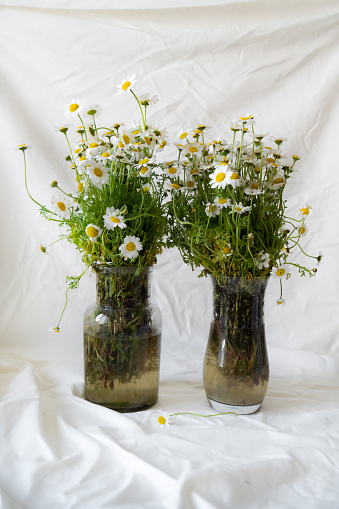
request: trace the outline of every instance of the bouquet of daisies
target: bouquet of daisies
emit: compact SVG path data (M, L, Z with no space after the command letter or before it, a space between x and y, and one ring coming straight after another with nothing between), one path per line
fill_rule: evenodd
M288 260L293 247L298 247L308 256L301 247L301 239L307 233L306 220L313 211L308 203L299 208L299 218L290 218L285 215L286 202L283 198L283 191L299 157L294 154L288 158L282 151L284 138L273 138L255 131L253 116L247 116L231 122L231 141L220 138L207 140L205 135L210 126L200 125L186 132L180 132L177 142L178 159L168 164L168 173L172 175L170 190L172 200L170 205L171 227L170 245L178 247L185 262L194 267L202 268L201 275L212 274L217 278L225 276L251 277L264 277L273 274L281 280L290 277L289 267L294 264L302 274L314 275L316 269L308 269ZM281 293L278 303L284 303ZM314 258L320 261L320 256Z
M147 125L147 108L157 102L157 97L151 97L147 94L138 97L131 88L136 81L134 75L122 81L118 88L120 93L129 92L134 96L141 113L141 121L129 129L123 123L116 123L107 127L97 126L97 116L100 111L98 106L87 108L75 99L65 107L65 114L80 121L81 125L76 131L77 140L71 139L69 126L61 126L60 131L65 137L70 152L66 158L74 175L74 189L67 191L59 186L57 179L53 179L50 184L55 191L50 207L42 205L33 198L27 189L25 149L29 148L25 145L18 146L24 156L26 189L31 199L40 206L41 212L47 220L56 221L67 230L59 237L75 245L82 255L86 268L80 276L68 278L70 288L76 288L80 279L91 264L98 263L108 263L117 266L134 266L140 269L154 264L164 245L164 235L166 231L166 206L164 202L166 176L157 163L155 157L157 152L163 150L167 143L165 130L157 125ZM44 253L48 246L41 246Z

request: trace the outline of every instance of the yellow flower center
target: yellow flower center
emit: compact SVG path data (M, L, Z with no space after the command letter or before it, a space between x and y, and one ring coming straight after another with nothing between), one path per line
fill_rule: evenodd
M280 184L284 182L283 178L279 177L278 177L273 180L273 184Z
M88 228L87 226L86 232L89 237L93 238L97 236L98 236L99 231L98 233L98 231L95 227L91 226L89 226Z
M226 174L222 172L221 172L217 174L216 177L216 182L222 182L225 178Z
M224 248L223 249L223 253L225 254L229 254L231 251L230 247L226 247Z
M144 159L143 159L139 161L139 165L147 164L149 160L150 159L146 158Z
M253 118L253 115L250 115L246 117L240 117L240 120L245 121Z
M194 169L191 169L190 174L193 175L198 174L198 170L196 168L192 168Z
M235 209L235 211L240 212L242 211L242 208L238 206L236 206Z
M274 163L275 159L270 157L271 158L267 158L267 162L272 163Z
M83 161L87 160L88 159L84 156L83 156L78 160Z
M150 188L149 190L149 187L145 186L144 188L143 186L143 190L147 192L149 192Z
M309 215L309 208L301 208L300 210L303 216L304 215Z
M301 235L305 233L306 232L306 228L303 226L299 228L299 231Z
M135 244L132 242L128 242L126 245L126 249L131 252L135 250L136 248Z
M66 207L64 203L60 201L58 202L57 203L58 208L62 211L65 211L66 209Z
M81 192L82 192L84 187L83 184L84 183L79 183L78 187L78 191Z
M110 218L113 223L117 223L117 224L121 222L119 218L113 216Z
M145 139L146 144L149 145L151 144L151 141L149 137L145 136L144 141Z
M236 180L240 179L240 175L238 173L234 172L234 174L233 172L230 178L232 180Z
M186 185L187 185L188 188L194 188L194 182L192 181L187 181Z
M188 147L190 148L188 149L190 153L196 153L198 150L198 148L193 146L192 147Z
M286 269L281 268L277 270L276 275L280 277L284 275L286 271L284 270Z
M125 81L127 82L124 82L122 86L122 90L126 91L131 85L131 82L129 81Z
M101 169L99 168L95 168L93 171L94 174L98 177L102 177L103 173Z
M101 157L106 157L104 158L109 157L109 153L105 152L101 154Z
M160 148L164 148L166 146L167 142L165 140L163 141L162 142L159 146Z
M187 132L183 132L180 136L179 138L181 139L185 139L188 135L188 133Z
M73 152L76 154L80 153L82 149L78 148L80 149L77 149Z
M208 208L209 212L211 212L215 211L216 207L216 206L212 204L208 206L210 207Z
M148 168L147 167L143 167L140 172L142 175L146 174L148 170Z
M80 106L76 103L72 103L74 104L71 104L69 108L70 112L75 112L79 107Z
M174 174L178 173L177 172L177 168L173 167L169 167L171 168L168 168L168 173L173 175Z
M227 201L227 199L221 197L221 198L218 199L218 203L221 204L225 204Z
M122 137L124 142L127 144L131 143L130 142L130 137L128 135L124 134Z
M95 143L91 143L89 146L89 148L95 148L99 146L98 144L94 142Z
M258 185L256 183L252 182L250 186L251 189L257 190L258 189Z
M171 186L172 187L176 189L180 189L180 185L178 184L172 183Z
M164 425L166 423L166 419L162 416L159 416L158 419L158 421L160 425Z

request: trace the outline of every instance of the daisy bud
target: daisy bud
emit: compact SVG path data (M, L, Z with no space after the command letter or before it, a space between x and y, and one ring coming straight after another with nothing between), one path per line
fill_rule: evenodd
M54 188L58 186L58 182L55 180L53 180L50 185L50 187Z
M40 250L44 253L48 252L47 251L47 248L41 245L40 248Z
M61 133L66 134L67 130L68 132L68 127L62 126L59 130Z

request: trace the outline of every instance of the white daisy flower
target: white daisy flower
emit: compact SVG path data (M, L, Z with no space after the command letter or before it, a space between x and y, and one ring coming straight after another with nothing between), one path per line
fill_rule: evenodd
M101 141L99 140L94 140L90 142L87 149L86 150L86 155L87 157L92 156L94 157L98 155L103 152L104 152L105 148L105 147L101 145Z
M215 203L207 203L205 210L206 214L210 217L215 217L216 215L220 215L221 210L219 206Z
M185 186L184 184L181 180L181 184L183 185L183 189L190 191L194 191L197 187L197 182L191 179L186 179Z
M180 140L179 143L183 141L184 140L186 140L189 135L190 137L191 131L190 129L187 130L183 130L179 132L177 136L178 140Z
M141 159L137 162L137 167L139 168L145 166L143 167L147 167L150 164L155 164L155 160L156 159L152 158L145 157Z
M170 166L165 166L164 172L171 178L177 178L180 172L177 166L172 165Z
M286 265L282 264L281 264L272 268L271 274L275 277L279 278L280 279L287 278L288 276L288 271Z
M228 182L227 181L227 175L232 173L227 163L221 163L209 177L212 181L211 186L213 188L225 189L226 186Z
M104 152L103 152L97 156L96 157L97 161L100 161L104 163L113 159L114 159L114 154L110 154L110 153L106 151Z
M158 96L149 97L149 93L139 96L139 100L142 106L147 106L156 104L159 100Z
M86 166L86 173L88 174L91 181L96 187L100 188L104 185L108 184L109 180L109 168L103 166L102 162L97 162L95 161L90 163L90 164Z
M232 203L230 199L228 198L221 197L217 197L216 199L215 197L214 203L220 208L226 208L232 206Z
M64 219L69 219L70 217L71 209L73 202L69 197L65 196L53 196L52 199L52 207L55 213L60 217Z
M271 190L275 190L279 189L283 186L285 185L286 181L283 175L279 174L276 174L274 178L268 182L267 187Z
M227 257L232 255L234 251L233 250L231 247L231 244L229 244L223 248L222 251L223 255Z
M171 192L175 192L181 190L182 188L183 187L179 184L175 182L168 182L168 180L165 184L164 189Z
M152 191L151 190L149 185L148 184L144 184L146 185L142 186L143 191L148 192Z
M120 145L120 143L124 146L128 146L135 143L135 135L129 130L128 130L124 127L123 126L120 132L119 131L119 136L118 141Z
M91 240L94 241L100 236L103 230L98 226L91 223L92 224L87 225L86 228L86 233Z
M313 213L314 211L311 206L307 204L303 204L298 210L299 217L306 217Z
M70 103L65 104L65 110L64 112L66 116L77 117L84 109L84 104L76 99L73 99Z
M244 180L236 171L232 170L231 170L227 173L226 178L226 183L231 185L234 189L238 187L243 187L244 185Z
M239 214L241 214L248 211L251 211L251 206L245 206L241 203L243 202L238 202L240 203L235 203L233 207L233 211Z
M162 140L157 144L156 151L156 152L160 152L160 151L164 150L165 146L166 148L167 142L166 140Z
M167 412L163 410L164 411L154 411L152 414L152 419L153 423L161 427L162 428L168 427L171 423L171 417Z
M96 105L90 105L86 107L86 111L87 115L92 116L99 116L102 112L102 108L98 105L94 104Z
M256 267L260 269L269 267L270 256L268 253L264 253L264 251L261 251L254 260Z
M136 80L136 74L134 74L129 76L125 79L123 79L119 85L117 85L118 92L118 96L122 93L127 91L139 80Z
M285 300L283 298L279 298L277 301L277 305L279 306L280 305L284 306L285 304Z
M123 220L124 218L119 209L115 209L114 207L108 207L106 210L106 214L103 216L105 228L112 230L116 227L123 229L126 227L126 223Z
M307 228L306 224L303 224L302 226L298 228L298 232L300 237L302 237L306 236L308 232L308 228Z
M168 132L166 128L157 123L150 125L148 130L154 134L157 138L165 139L168 138Z
M194 143L187 143L184 145L183 154L186 155L199 155L204 147L204 145L197 142L192 142Z
M244 190L244 192L245 194L255 196L261 194L263 191L260 189L258 184L254 181L249 181L251 182L247 182L247 184Z
M152 168L146 166L142 166L140 170L140 176L144 178L149 177L151 176L152 172Z
M59 327L57 326L55 327L48 327L48 332L61 332Z
M132 259L137 257L138 255L138 251L142 250L142 245L139 237L131 236L126 236L123 243L119 248L123 257L126 259Z

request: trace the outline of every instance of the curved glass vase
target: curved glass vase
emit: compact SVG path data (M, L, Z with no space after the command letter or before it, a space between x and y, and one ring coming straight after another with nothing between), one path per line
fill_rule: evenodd
M150 282L151 268L147 267L138 272L135 267L115 267L108 264L95 264L97 298L96 302L86 310L84 318L85 394L85 399L92 402L120 412L131 412L149 408L158 401L160 353L162 319L160 310L150 303Z
M258 410L266 394L269 376L269 369L264 326L264 296L268 278L256 278L250 279L238 277L222 277L217 279L211 276L213 283L213 317L204 362L203 378L206 395L211 406L219 412L233 411L239 414L249 414Z

